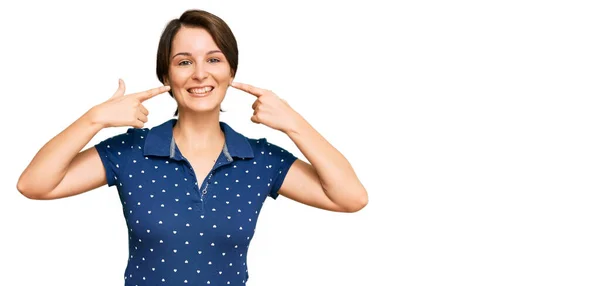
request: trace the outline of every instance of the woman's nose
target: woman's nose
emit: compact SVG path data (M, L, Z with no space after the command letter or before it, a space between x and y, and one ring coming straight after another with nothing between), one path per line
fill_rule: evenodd
M198 63L197 65L196 63L195 69L193 74L193 78L198 80L202 80L206 78L208 75L208 74L203 63Z

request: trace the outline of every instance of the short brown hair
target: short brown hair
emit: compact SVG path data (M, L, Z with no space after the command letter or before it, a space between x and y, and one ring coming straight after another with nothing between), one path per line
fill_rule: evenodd
M236 74L238 63L238 49L237 42L229 26L222 19L215 15L206 11L200 10L187 10L177 19L171 20L166 26L160 38L157 54L156 74L160 82L164 84L164 78L168 76L170 61L170 57L173 39L181 27L190 27L203 28L211 35L217 46L223 53L230 66L232 78ZM173 97L171 89L168 93ZM174 116L178 115L178 110L176 110Z

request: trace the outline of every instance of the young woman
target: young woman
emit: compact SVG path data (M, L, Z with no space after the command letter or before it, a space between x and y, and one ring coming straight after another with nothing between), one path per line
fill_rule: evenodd
M267 196L275 199L279 194L306 205L337 212L356 212L367 204L367 194L348 161L283 100L271 91L232 81L237 71L238 55L236 39L227 24L217 16L201 10L190 10L168 23L160 39L157 56L157 77L165 86L138 93L125 95L125 85L120 79L117 91L110 99L92 108L42 148L20 177L17 188L25 196L32 199L47 200L73 196L105 185L117 187L129 232L129 259L125 274L125 285L245 285L248 279L246 256L260 209ZM287 134L309 162L305 162L282 148L268 142L265 138L253 139L245 137L220 120L220 106L229 87L240 89L255 97L251 120ZM176 117L152 128L144 128L149 111L142 105L144 101L168 91L177 103ZM102 128L132 126L126 132L107 139L88 149L81 151Z

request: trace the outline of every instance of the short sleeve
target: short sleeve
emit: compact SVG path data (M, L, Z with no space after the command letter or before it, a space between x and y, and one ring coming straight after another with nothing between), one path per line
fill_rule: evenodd
M265 146L264 154L266 158L266 162L269 167L268 170L270 171L271 179L271 188L269 194L273 199L277 198L279 194L278 193L288 172L290 168L297 158L294 154L279 146L271 143L265 140Z
M129 128L127 132L119 134L104 140L94 146L96 149L99 155L105 170L105 173L108 186L115 186L120 175L120 170L124 168L124 159L131 151L132 142L134 138L133 134L134 130L133 128Z

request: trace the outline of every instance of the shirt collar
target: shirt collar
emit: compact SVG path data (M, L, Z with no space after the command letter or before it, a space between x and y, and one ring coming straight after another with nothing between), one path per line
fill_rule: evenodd
M144 156L151 155L169 157L173 159L178 159L182 161L183 157L175 145L175 142L173 138L173 128L178 119L173 118L161 124L150 129L144 144ZM223 122L219 122L220 127L225 136L225 144L223 150L224 155L226 156L228 161L233 161L232 157L243 158L254 158L254 153L246 137L232 129L230 126Z

